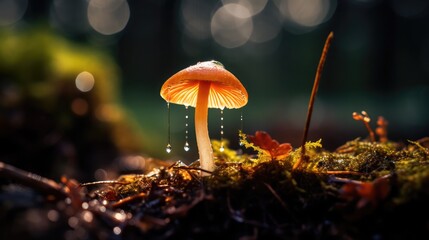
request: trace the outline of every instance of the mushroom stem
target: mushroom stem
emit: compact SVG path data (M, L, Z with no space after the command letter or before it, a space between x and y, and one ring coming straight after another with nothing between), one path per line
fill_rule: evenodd
M205 170L212 171L214 170L213 151L212 149L208 131L208 99L210 88L211 83L206 81L200 81L199 86L198 93L195 110L195 129L197 145L199 153L200 159L200 167Z

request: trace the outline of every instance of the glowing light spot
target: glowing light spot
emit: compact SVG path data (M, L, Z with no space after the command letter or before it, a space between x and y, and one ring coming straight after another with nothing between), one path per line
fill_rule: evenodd
M89 106L86 100L85 100L81 98L77 98L73 100L71 104L71 108L74 114L75 113L77 115L82 116L86 114L88 112Z
M184 149L186 152L190 150L190 147L188 142L186 142L184 146Z
M93 214L89 211L85 211L83 212L82 213L82 219L87 222L89 223L92 222L93 218Z
M268 0L222 0L222 1L224 5L229 4L236 4L241 5L247 8L252 16L253 16L259 13L266 7Z
M130 11L128 3L126 0L90 0L88 7L87 15L89 23L93 29L100 33L104 35L111 35L119 32L123 30L126 26L130 17Z
M23 16L27 8L28 2L27 0L0 0L0 26L6 26L11 25L19 21Z
M118 235L121 234L122 231L120 227L117 226L113 228L113 230L114 234Z
M80 91L85 92L91 91L94 86L95 82L94 76L90 73L85 71L80 73L79 73L75 81L76 86Z
M277 15L272 14L274 10L273 7L264 11L253 17L253 32L250 38L250 42L261 43L266 42L271 40L277 37L282 29L282 25L281 21Z
M232 15L238 18L247 19L245 18L250 18L252 15L250 11L247 6L243 6L245 5L230 3L232 4L228 4L224 5L224 10L225 10Z
M185 28L185 32L193 38L200 39L205 39L210 37L210 15L212 10L212 6L210 5L208 1L194 0L186 0L181 2L181 15L183 24Z
M91 207L98 207L99 205L99 201L96 199L94 199L89 202L89 203Z
M106 210L107 210L105 206L100 206L99 210L101 211L99 212L106 212Z
M119 221L124 221L126 218L126 214L122 212L118 212L114 214L114 218L115 218Z
M47 218L52 222L54 222L58 221L59 217L59 215L58 211L54 210L49 210L47 214Z
M217 43L226 48L235 48L244 45L249 39L253 31L253 24L250 11L242 5L236 4L226 4L219 8L215 13L212 18L211 23L211 32L214 39Z
M169 143L166 147L166 152L169 153L172 151L172 148L170 144Z
M116 105L112 104L103 104L96 109L96 117L101 121L108 121L112 122L120 120L122 116L120 109Z
M68 225L72 228L76 228L79 222L79 219L76 217L70 217L68 220Z
M294 25L302 30L308 28L312 28L320 24L329 19L336 5L336 1L332 1L333 3L331 7L331 0L277 0L275 2L281 13L286 21L290 24Z
M120 158L120 165L121 169L128 170L141 170L145 168L146 160L146 159L141 156L137 155L133 155L135 156L127 156Z
M81 203L82 209L88 209L89 205L87 202L83 202L82 205Z

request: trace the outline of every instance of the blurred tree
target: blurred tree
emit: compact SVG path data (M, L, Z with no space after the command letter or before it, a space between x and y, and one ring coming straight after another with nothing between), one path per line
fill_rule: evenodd
M43 28L36 28L27 32L7 30L0 32L0 160L49 177L58 177L63 174L82 179L93 179L92 173L98 168L106 166L122 154L142 151L142 143L135 126L118 103L118 69L112 58L102 52L79 45L62 38Z

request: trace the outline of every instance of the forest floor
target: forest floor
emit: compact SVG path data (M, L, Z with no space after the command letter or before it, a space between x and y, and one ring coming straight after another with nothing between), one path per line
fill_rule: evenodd
M240 135L244 147L253 150L255 154L239 154L224 143L213 141L216 171L208 173L198 168L198 162L189 165L179 162L154 168L148 173L122 175L118 178L101 182L83 183L64 177L59 182L39 176L0 162L0 211L1 239L222 239L414 239L429 236L428 202L429 198L429 159L428 138L405 144L388 141L375 141L356 139L348 142L334 151L325 151L320 142L307 142L305 160L295 169L294 165L301 157L301 148L293 149L289 144L280 144L264 132L258 132L253 136ZM221 143L226 148L220 152Z

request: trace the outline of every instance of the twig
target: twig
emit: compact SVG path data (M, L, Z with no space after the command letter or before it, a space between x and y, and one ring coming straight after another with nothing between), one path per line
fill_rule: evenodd
M356 113L358 112L353 112L352 116L354 120L358 121L362 121L364 124L366 128L369 133L370 140L371 142L375 142L375 136L374 132L369 124L369 123L371 120L369 116L366 111L361 111L361 114Z
M41 192L46 194L53 195L59 199L63 199L67 197L67 193L64 190L61 185L54 181L50 179L45 178L33 173L22 170L15 167L2 162L0 162L0 177L8 179L12 181L15 181L26 186L33 188Z
M325 42L325 43L319 63L316 73L313 87L309 102L307 114L303 137L302 140L301 156L297 162L293 165L293 170L298 169L300 166L305 156L305 144L307 140L308 132L313 110L314 102L318 89L319 84L321 77L323 68L330 45L334 36L333 32L330 32Z
M210 171L200 168L196 167L181 166L177 167L172 167L178 169L193 170L197 170L211 174L214 174L212 173L214 172Z
M378 127L376 129L376 131L375 131L379 138L379 140L381 143L385 143L388 142L387 133L387 129L388 123L383 116L379 116L377 122Z
M281 198L277 193L272 187L272 186L264 182L265 183L263 183L274 196L279 202L283 207L284 208L287 210L289 210L287 205Z
M147 194L145 193L138 193L138 194L126 197L127 198L123 198L116 202L117 203L112 204L112 208L117 208L121 207L126 204L128 204L137 200L143 199L147 197Z
M125 185L130 183L126 182L122 182L115 180L105 180L103 181L97 181L93 182L81 183L80 186L83 187L94 185L99 185L103 184L112 185L118 184L119 185Z

